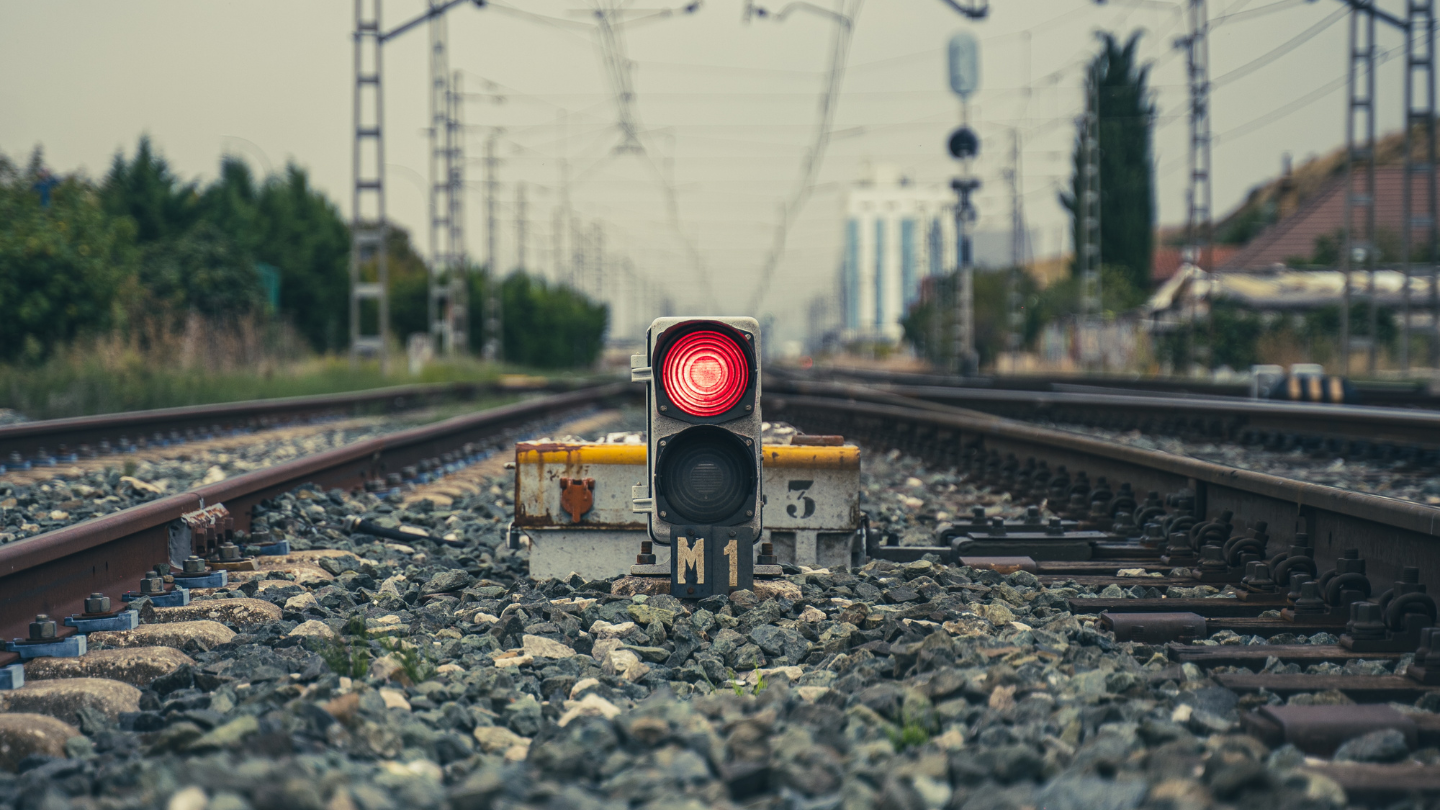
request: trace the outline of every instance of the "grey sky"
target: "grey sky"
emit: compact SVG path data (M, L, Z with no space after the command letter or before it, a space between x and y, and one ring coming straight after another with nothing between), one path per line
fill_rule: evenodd
M635 274L662 284L683 312L738 311L748 301L813 132L834 22L799 10L784 20L743 23L740 0L710 0L699 11L625 31L646 145L661 171L672 161L683 226L709 272L708 284L700 284L666 215L656 171L642 157L614 155L616 109L585 12L591 0L511 0L512 8L458 6L450 15L451 62L477 97L466 106L469 156L482 157L487 125L500 127L500 265L515 262L515 182L527 183L531 266L551 274L550 229L560 175L559 110L567 110L573 205L583 221L603 220L607 253L632 260ZM213 178L221 152L240 154L259 169L294 159L349 212L352 3L337 2L186 3L162 0L27 3L6 0L0 10L0 148L18 158L40 143L55 169L102 175L112 155L148 131L182 177ZM784 337L799 337L809 297L830 292L840 252L840 195L871 161L898 165L919 182L945 182L954 170L942 147L959 111L944 82L944 42L952 32L970 26L982 42L983 86L971 109L984 143L976 169L986 183L978 198L983 230L1009 230L1009 200L1000 171L1008 164L1010 129L1022 134L1025 207L1042 256L1061 248L1067 224L1055 193L1067 181L1082 63L1096 49L1095 30L1141 30L1160 116L1156 139L1159 214L1163 224L1183 220L1185 114L1184 58L1171 45L1185 27L1179 4L1159 0L1098 5L1080 0L993 0L989 20L967 23L939 0L866 0L859 14L830 145L815 191L796 225L763 309L776 316ZM1250 187L1275 173L1286 150L1299 161L1343 141L1344 17L1265 67L1218 84L1214 98L1216 212L1230 210ZM425 248L427 34L422 26L385 47L390 214ZM1212 19L1243 10L1254 13L1217 26L1212 35L1212 76L1219 79L1337 12L1337 0L1211 0ZM470 253L484 259L483 165L468 166L467 227ZM1401 71L1399 58L1379 68L1380 131L1399 128ZM393 0L384 7L388 26L423 9L419 0ZM650 314L620 310L617 332L631 331ZM1298 108L1259 127L1250 125L1289 103ZM1382 30L1381 50L1399 47L1400 35ZM1305 104L1307 95L1328 85L1334 89Z

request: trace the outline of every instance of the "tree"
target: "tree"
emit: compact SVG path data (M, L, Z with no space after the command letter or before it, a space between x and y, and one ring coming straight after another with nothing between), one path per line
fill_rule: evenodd
M1150 290L1155 216L1152 145L1155 111L1147 85L1149 67L1137 65L1137 48L1141 34L1137 30L1121 47L1110 33L1101 34L1102 48L1090 65L1087 79L1098 86L1100 173L1100 244L1102 261L1127 275L1132 287L1143 292ZM1079 194L1081 183L1083 131L1077 133L1072 162L1071 190L1060 194L1060 204L1071 213L1073 237L1078 258L1081 241Z
M127 163L122 152L116 154L100 191L105 211L112 216L129 218L134 223L137 242L144 243L180 236L196 222L198 210L198 194L194 184L184 184L172 173L166 160L154 152L148 134L139 139L134 159Z
M256 203L257 217L254 258L280 269L280 311L317 351L340 351L348 345L349 270L350 232L336 205L309 185L307 171L293 164L288 164L283 175L271 175L259 190Z
M565 368L591 366L600 356L608 323L608 308L565 286L550 286L542 279L517 271L501 281L500 288L503 315L502 336L504 357L507 362L538 368ZM489 273L472 273L470 277L470 343L475 348L483 346L484 336L483 316L486 297L491 291Z
M178 237L153 242L142 249L139 279L158 311L175 315L193 312L212 318L242 315L260 310L264 303L258 274L253 261L224 231L209 222L203 222Z
M123 314L124 303L134 296L135 251L133 245L133 223L108 217L93 186L75 176L64 177L51 191L51 205L43 208L35 188L42 165L38 149L27 170L22 171L0 154L0 360L41 360L59 344L111 327Z

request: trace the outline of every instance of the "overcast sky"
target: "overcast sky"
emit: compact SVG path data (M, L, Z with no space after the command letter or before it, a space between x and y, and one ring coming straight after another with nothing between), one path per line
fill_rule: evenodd
M708 0L698 11L623 29L646 155L618 155L617 107L590 14L595 0L510 0L482 10L463 4L449 13L450 60L468 91L467 241L471 255L485 259L483 157L487 136L497 128L499 264L516 262L516 190L524 182L528 201L527 265L552 276L551 230L564 157L569 160L573 208L589 230L598 222L612 263L605 281L611 296L627 296L630 286L614 266L625 260L687 313L743 311L754 294L782 206L793 194L815 131L836 22L798 8L785 18L743 22L743 0ZM0 150L18 159L39 143L53 169L102 175L114 153L148 132L182 178L212 179L222 153L238 154L260 171L294 160L348 213L350 198L353 5L339 1L200 3L167 0L35 2L3 1L0 14ZM942 146L960 111L945 82L944 42L966 27L981 39L983 80L970 112L982 138L980 229L1009 231L1010 199L1002 171L1009 165L1011 130L1021 138L1024 210L1042 256L1062 249L1067 225L1055 193L1067 180L1083 64L1096 48L1096 31L1140 32L1159 114L1155 143L1159 221L1171 225L1184 219L1186 93L1183 56L1172 43L1186 28L1181 4L1160 0L1098 4L1081 0L993 0L988 20L967 22L940 0L866 0L858 14L828 149L812 195L793 228L761 312L775 316L782 337L800 337L810 297L832 294L840 251L843 190L873 163L893 164L920 183L945 183L955 170ZM1276 173L1286 151L1298 161L1343 143L1346 19L1337 0L1211 0L1215 186L1217 215L1239 203L1248 189ZM426 249L427 33L423 25L384 47L389 214ZM1380 131L1399 128L1401 60L1391 59L1379 68ZM393 0L384 6L387 28L424 10L419 0ZM662 180L673 171L680 233L667 215ZM632 331L652 313L620 309L616 331ZM1381 51L1399 48L1400 34L1382 30ZM628 9L663 9L667 2L635 0ZM704 280L682 239L694 245Z

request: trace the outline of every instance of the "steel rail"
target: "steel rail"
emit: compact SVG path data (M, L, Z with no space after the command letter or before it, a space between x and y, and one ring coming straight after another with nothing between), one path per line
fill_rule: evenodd
M447 383L407 385L332 394L289 397L123 412L17 423L0 427L0 465L15 451L28 458L43 448L52 452L65 444L72 453L82 444L97 444L102 440L114 440L123 435L133 438L142 438L155 432L170 433L218 426L224 429L262 426L272 420L291 419L312 415L351 412L372 408L395 411L443 401L473 399L486 394L515 393L537 390L569 390L573 387L551 381L542 389L507 386L503 381L496 383Z
M1440 576L1440 509L1422 504L1351 491L1259 473L1160 452L1131 447L998 417L936 406L918 407L879 400L861 391L810 386L806 393L787 393L768 386L764 406L766 419L782 419L808 431L842 434L873 445L893 447L945 466L959 465L967 452L979 451L1047 461L1052 470L1062 463L1073 473L1084 469L1093 481L1104 475L1113 487L1128 481L1136 492L1173 493L1186 488L1195 494L1197 515L1212 516L1228 509L1245 524L1267 521L1272 544L1287 545L1301 523L1310 536L1318 560L1332 560L1346 549L1358 549L1370 565L1368 575L1377 583L1397 579L1402 566L1420 566L1428 581Z
M18 637L36 613L62 616L80 611L85 595L99 591L117 597L124 591L136 589L141 576L155 564L170 560L170 528L182 515L214 504L224 504L240 529L249 529L252 506L308 482L324 488L357 489L369 481L472 441L484 440L503 430L611 400L636 396L636 388L628 383L611 383L498 407L362 441L245 474L0 546L0 638Z
M866 384L884 384L937 386L971 390L980 389L1053 392L1098 392L1144 396L1166 396L1183 395L1249 399L1251 388L1249 382L1222 382L1181 377L1144 377L1113 375L1022 375L960 377L952 375L836 367L818 367L802 372L794 369L773 367L767 372L796 379L862 382ZM1378 406L1440 408L1440 399L1420 383L1371 380L1352 380L1351 384L1364 404Z
M1083 392L1024 391L942 386L887 384L867 386L780 379L766 385L798 391L848 391L863 398L871 391L1030 420L1052 420L1168 434L1196 433L1220 439L1234 440L1246 432L1394 445L1404 448L1440 449L1440 412L1417 409L1303 403L1210 397Z

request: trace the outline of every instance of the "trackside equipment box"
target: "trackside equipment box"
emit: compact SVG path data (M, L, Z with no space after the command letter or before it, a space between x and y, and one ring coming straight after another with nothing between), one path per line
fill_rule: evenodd
M574 572L588 578L607 578L627 574L646 535L645 515L632 512L632 488L646 479L646 445L622 443L520 443L516 445L514 528L530 538L530 569L532 578L562 578ZM779 562L815 567L850 566L860 546L854 541L860 525L859 494L860 450L857 446L764 445L762 464L766 503L763 509L764 541L772 542ZM669 564L669 548L655 544L656 564Z

